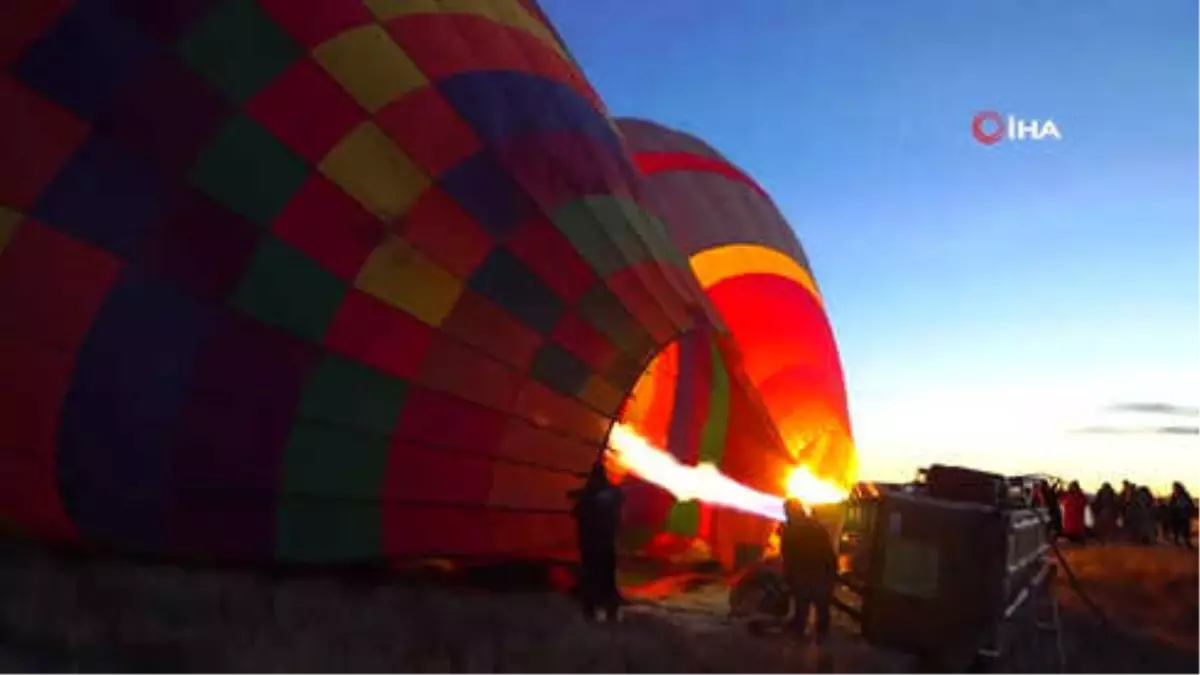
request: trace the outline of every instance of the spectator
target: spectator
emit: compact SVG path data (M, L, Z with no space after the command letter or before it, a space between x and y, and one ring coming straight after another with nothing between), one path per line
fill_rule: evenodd
M1135 489L1134 485L1128 480L1123 480L1121 490L1118 494L1117 499L1117 525L1118 529L1127 539L1130 535L1129 526L1128 511L1130 503L1133 501Z
M1158 529L1158 534L1160 539L1167 542L1171 541L1173 537L1173 527L1170 504L1170 496L1156 499L1155 506L1155 513Z
M1197 507L1191 496L1181 482L1176 481L1173 485L1172 493L1168 504L1169 526L1171 540L1174 544L1192 548L1191 539L1191 523Z
M1111 484L1105 481L1096 493L1092 506L1095 534L1100 541L1109 541L1117 531L1118 511L1117 496Z
M1084 543L1085 535L1085 510L1087 506L1087 501L1077 481L1072 481L1060 499L1062 515L1062 533L1065 538L1074 543L1080 544Z
M1126 507L1126 532L1133 542L1143 545L1151 545L1155 539L1154 501L1149 489L1144 486L1135 486L1130 492Z
M1034 491L1034 502L1036 506L1046 509L1049 520L1047 524L1047 533L1051 540L1056 539L1061 532L1062 526L1061 510L1059 502L1059 497L1052 484L1048 481L1039 481L1036 485Z
M816 609L816 641L819 645L827 639L830 629L830 609L837 572L837 559L830 536L823 526L807 513L799 500L789 499L785 504L786 522L780 539L786 579L793 592L795 608L792 620L802 637L806 633L810 609Z

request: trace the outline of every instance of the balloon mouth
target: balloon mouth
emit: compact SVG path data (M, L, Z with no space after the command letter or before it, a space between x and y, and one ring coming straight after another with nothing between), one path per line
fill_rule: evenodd
M627 397L611 430L601 460L613 484L635 483L626 504L625 529L647 530L646 547L670 534L681 545L697 541L706 542L717 557L724 513L751 517L753 524L739 527L739 544L768 548L775 523L785 521L785 499L797 497L808 511L816 506L841 502L849 495L840 477L819 475L819 467L802 465L780 435L772 418L747 412L754 409L757 392L741 373L730 370L738 367L733 359L724 360L715 334L701 329L684 334L661 350L648 364ZM741 412L733 412L732 398L742 397ZM755 442L775 446L755 449ZM751 443L737 434L759 439ZM654 555L635 545L640 553Z

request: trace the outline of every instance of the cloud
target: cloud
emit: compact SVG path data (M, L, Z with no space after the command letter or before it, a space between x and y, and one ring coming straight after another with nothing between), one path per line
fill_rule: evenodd
M1191 425L1193 426L1166 426L1160 427L1154 432L1159 434L1180 435L1200 435L1200 426Z
M1200 426L1189 425L1183 426L1176 425L1172 426L1127 426L1093 425L1074 430L1074 433L1085 434L1110 435L1200 435Z
M1115 424L1108 423L1092 425L1074 429L1071 433L1097 435L1164 435L1171 436L1200 435L1200 425L1192 424L1170 424L1165 420L1158 420L1157 424L1153 419L1136 424L1127 417L1123 417L1124 422ZM1200 418L1200 408L1158 401L1127 401L1113 404L1103 409L1105 413L1128 413L1137 416L1143 415L1188 418Z
M1164 402L1123 402L1109 406L1108 411L1113 412L1122 412L1156 414L1184 417L1200 417L1200 408L1193 406L1178 405Z
M1101 424L1092 426L1084 426L1084 428L1075 430L1075 434L1144 434L1145 429L1134 428L1134 426L1111 426Z

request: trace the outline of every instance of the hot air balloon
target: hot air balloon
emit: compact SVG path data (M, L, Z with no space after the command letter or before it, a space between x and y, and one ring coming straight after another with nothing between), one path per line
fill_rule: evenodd
M731 303L797 312L790 337L810 341L824 323L814 287L786 288L778 306L760 297L784 282L747 280L765 272L802 287L805 277L769 265L770 253L738 275L704 257L765 224L765 197L723 225L686 219L687 199L666 184L680 168L648 164L644 135L619 129L540 9L531 0L103 0L54 0L6 7L0 57L0 375L0 523L43 539L128 551L255 563L327 563L447 556L473 560L571 557L575 541L567 495L600 456L611 424L672 389L672 400L707 401L670 441L758 486L773 483L794 457L785 430L814 418L818 400L842 423L825 343L794 364ZM723 515L668 505L664 516L646 507L630 526L696 532ZM761 537L762 521L735 514L706 535L725 558ZM645 394L646 373L662 373L674 352L679 365L657 394ZM763 248L803 261L797 244L760 238ZM798 394L800 385L828 388L829 395ZM674 403L664 419L672 422L685 408Z
M632 402L622 411L622 420L685 462L710 461L732 478L761 490L778 493L791 465L804 464L815 476L845 489L851 485L857 469L840 361L818 287L799 241L765 192L755 181L699 139L644 120L618 119L618 126L640 172L645 176L645 202L666 225L673 243L688 257L692 271L718 313L726 342L709 346L690 334L663 351L651 364L634 389ZM632 487L631 517L666 550L677 550L695 537L710 542L737 540L734 548L765 541L765 530L737 516L693 502L676 503L659 491ZM761 434L760 416L742 415L743 423L726 422L730 372L743 376L744 386L732 388L750 409L765 410L772 433ZM717 558L727 561L741 555L718 543ZM747 437L758 432L758 442L745 443Z
M611 420L650 356L709 312L702 292L660 220L642 204L640 180L604 107L536 5L523 1L410 2L325 0L57 0L7 5L0 55L0 145L0 374L0 519L37 537L134 551L258 562L341 562L436 554L472 558L561 556L575 544L566 495L597 458Z

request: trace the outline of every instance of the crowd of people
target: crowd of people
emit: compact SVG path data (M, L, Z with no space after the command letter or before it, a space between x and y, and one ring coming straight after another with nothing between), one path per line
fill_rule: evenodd
M1148 488L1125 480L1119 493L1106 481L1091 498L1083 492L1078 482L1072 481L1061 494L1055 494L1053 486L1045 485L1039 501L1051 509L1051 529L1056 535L1079 544L1092 540L1101 542L1124 541L1148 546L1162 540L1178 546L1192 548L1192 523L1197 514L1195 501L1181 482L1175 482L1170 495L1157 499Z

